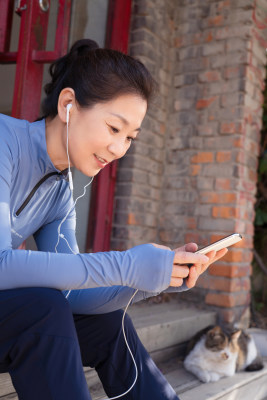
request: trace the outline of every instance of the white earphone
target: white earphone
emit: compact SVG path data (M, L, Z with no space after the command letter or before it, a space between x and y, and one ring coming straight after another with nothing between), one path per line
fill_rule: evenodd
M73 182L72 173L70 169L70 163L68 147L69 137L68 131L69 126L70 110L72 108L72 104L70 102L67 106L67 114L66 118L67 128L67 142L66 144L67 148L68 166L68 171L69 183L70 189L73 193Z
M70 102L67 106L67 116L66 120L67 124L69 123L69 119L70 109L72 108L72 104Z

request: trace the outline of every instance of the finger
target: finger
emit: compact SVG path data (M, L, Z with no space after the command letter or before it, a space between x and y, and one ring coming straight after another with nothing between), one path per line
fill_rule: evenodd
M228 250L228 248L223 248L225 249L222 249L218 251L217 252L215 257L215 261L216 261L221 258L225 255L227 254Z
M179 278L171 278L170 285L170 286L174 287L178 287L182 286L183 282L183 279Z
M229 249L225 248L220 250L216 252L214 253L216 254L210 254L214 252L215 251L211 252L210 252L206 254L209 258L210 259L209 264L209 265L215 262L224 256L228 251L228 250Z
M209 263L205 263L207 264L196 264L195 263L194 268L196 268L196 269L198 276L205 272L208 267L209 267ZM190 269L192 269L191 267Z
M198 250L198 246L197 244L192 242L193 243L189 243L185 245L185 250L186 252L190 252L194 253L195 252Z
M216 252L217 251L213 250L207 253L206 252L206 256L210 259L208 260L212 260L216 255Z
M186 284L189 289L195 286L197 280L199 275L198 275L196 267L192 267L190 270L188 278L186 280Z
M179 264L204 264L209 262L209 258L206 256L202 254L198 254L189 252L181 251L175 251L174 262L174 263Z
M188 277L189 273L189 268L186 266L184 266L176 265L174 263L171 277L178 278L184 278Z
M193 252L197 251L198 247L196 243L188 243L178 248L174 249L174 251L183 251L195 253Z

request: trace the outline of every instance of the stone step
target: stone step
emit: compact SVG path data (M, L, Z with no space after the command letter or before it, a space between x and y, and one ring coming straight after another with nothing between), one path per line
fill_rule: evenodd
M222 379L214 383L202 383L193 375L186 371L183 367L181 360L175 358L170 361L158 364L160 368L164 373L165 377L175 390L180 399L181 400L190 400L194 399L201 400L267 400L267 358L265 358L265 366L263 370L255 372L241 372L236 374L232 377ZM100 386L93 386L90 390L94 400L106 400L107 398Z
M225 400L264 400L267 395L267 359L265 359L265 366L263 370L254 372L240 372L231 377L221 379L217 382L204 384L196 380L186 387L187 386L176 386L177 378L181 371L176 370L173 375L166 375L166 377L171 384L173 384L175 389L181 400L190 400L194 399L203 400L218 400L216 399Z
M185 303L178 303L175 301L161 304L152 304L143 303L137 304L130 308L128 313L132 319L135 327L142 342L156 363L173 357L178 354L182 354L180 350L185 344L196 332L205 327L216 322L216 313L212 311L203 310L192 307Z

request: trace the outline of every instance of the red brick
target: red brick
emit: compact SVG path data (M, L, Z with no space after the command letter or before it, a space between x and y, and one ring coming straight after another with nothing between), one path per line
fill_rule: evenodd
M222 178L216 178L215 185L215 189L220 190L229 190L231 187L231 183L230 179Z
M199 165L191 165L190 168L191 172L191 176L195 176L199 175L201 168L201 166Z
M221 294L213 293L208 293L206 296L205 300L206 304L214 305L220 307L225 307L230 308L235 306L235 299L233 295L229 295L225 293L219 293Z
M226 9L224 8L229 8L230 6L230 0L225 0L218 3L218 11L222 11Z
M230 308L247 304L250 296L249 293L245 292L238 292L233 294L223 293L208 293L206 296L205 300L206 304L214 305L220 307Z
M241 277L250 276L250 268L248 267L242 267L235 265L223 263L219 261L214 264L212 264L209 268L209 274L211 275L230 278Z
M222 193L218 193L205 191L200 193L200 202L203 203L207 203L224 204L235 203L237 199L237 195L234 193L230 192Z
M235 223L235 229L234 227L235 232L237 232L241 234L244 234L246 229L246 226L245 221L239 220L238 219Z
M220 128L220 133L227 134L231 134L236 133L236 124L232 122L227 122L229 123L221 123Z
M218 71L207 71L200 74L199 75L199 81L202 82L213 82L217 81L221 79L221 75L220 74Z
M242 66L238 65L236 66L230 66L225 68L224 71L224 78L227 79L237 78L243 76L245 77L246 71L245 73L245 68Z
M239 137L241 138L235 139L233 143L234 147L241 148L243 149L244 147L244 137Z
M239 213L239 209L238 208L222 206L220 207L213 207L212 210L212 216L215 218L238 218Z
M208 283L208 285L210 285L205 288L224 292L233 292L249 291L250 289L250 278L246 277L242 278L232 278L220 277L210 276Z
M211 31L207 32L207 33L204 40L206 41L204 42L211 42L213 39L213 33Z
M243 254L244 254L243 256L243 260L246 262L250 264L252 262L253 258L253 252L249 250L248 251L244 251Z
M240 262L245 261L245 255L244 251L238 250L232 250L232 247L224 257L224 261L235 262Z
M255 190L255 183L247 180L240 180L240 187L244 190L250 192L254 192Z
M240 152L239 150L237 154L236 155L236 162L243 164L245 164L246 160L246 156L244 151L242 149Z
M219 277L211 276L210 277L207 288L208 289L225 292L230 292L231 284L232 279Z
M166 125L162 123L160 125L160 133L163 134L166 132Z
M231 160L232 154L230 151L219 151L221 152L217 152L216 157L216 161L220 163L229 162Z
M249 169L248 174L249 179L254 182L257 182L258 178L257 171Z
M190 229L196 229L197 227L197 218L193 217L187 217L187 228Z
M259 144L255 142L252 142L252 140L249 144L249 149L250 153L252 153L258 156L259 152Z
M135 215L133 213L129 213L128 216L128 222L127 220L128 225L137 225L138 223L136 220Z
M199 152L191 158L191 162L194 163L210 163L214 161L214 157L213 153L209 152Z
M215 96L207 99L199 99L196 104L196 109L198 110L206 108L210 106L210 104L212 104L217 97Z
M222 24L224 20L224 19L223 15L216 15L218 16L210 17L208 20L208 25L211 26L217 26L222 25Z
M195 243L199 243L200 241L199 239L200 235L196 233L188 233L186 234L185 235L185 243L191 243L191 242Z

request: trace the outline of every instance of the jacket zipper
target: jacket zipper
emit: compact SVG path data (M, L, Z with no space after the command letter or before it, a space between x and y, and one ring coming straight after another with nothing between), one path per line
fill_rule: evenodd
M27 197L23 203L16 212L15 215L17 216L21 215L20 214L30 201L38 189L46 180L52 176L57 175L62 175L62 173L60 172L51 172L43 177L34 187Z

